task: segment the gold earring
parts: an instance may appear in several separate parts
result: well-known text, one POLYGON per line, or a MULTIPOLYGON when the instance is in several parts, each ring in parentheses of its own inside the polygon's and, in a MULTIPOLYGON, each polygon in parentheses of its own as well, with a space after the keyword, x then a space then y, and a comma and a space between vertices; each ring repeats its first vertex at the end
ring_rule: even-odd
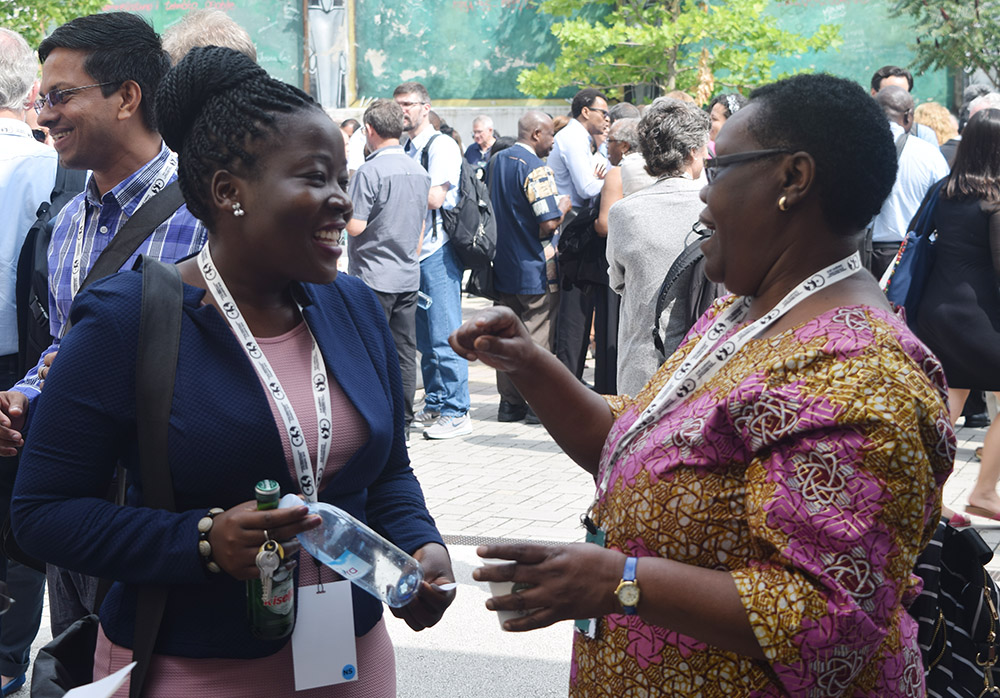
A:
POLYGON ((786 196, 781 196, 778 202, 778 206, 779 210, 783 212, 788 211, 789 208, 787 202, 786 196))

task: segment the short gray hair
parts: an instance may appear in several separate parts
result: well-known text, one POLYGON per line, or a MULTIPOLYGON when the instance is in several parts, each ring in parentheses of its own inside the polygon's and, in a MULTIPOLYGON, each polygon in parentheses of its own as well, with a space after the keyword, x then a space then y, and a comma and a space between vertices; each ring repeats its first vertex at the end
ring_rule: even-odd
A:
POLYGON ((608 119, 613 123, 618 120, 629 118, 639 119, 641 115, 639 108, 628 102, 620 102, 608 108, 608 119))
POLYGON ((192 48, 199 46, 209 46, 213 45, 232 49, 244 54, 256 62, 257 52, 249 33, 221 10, 211 9, 200 9, 189 12, 177 23, 166 29, 162 36, 163 49, 169 54, 172 64, 176 65, 192 48))
POLYGON ((613 122, 609 130, 609 135, 613 135, 618 140, 628 144, 630 152, 639 152, 640 144, 638 130, 639 118, 621 118, 613 122))
POLYGON ((0 109, 21 113, 25 110, 38 72, 39 63, 35 54, 21 35, 11 30, 0 28, 0 109))
POLYGON ((653 177, 672 176, 680 174, 692 151, 704 147, 708 140, 710 120, 706 113, 693 104, 666 97, 660 97, 647 107, 639 123, 638 130, 641 151, 646 163, 646 171, 653 177))
POLYGON ((478 115, 472 122, 474 128, 478 125, 486 128, 493 129, 494 127, 494 123, 491 117, 487 115, 478 115))
POLYGON ((995 92, 991 92, 980 96, 972 100, 969 106, 969 113, 970 117, 977 112, 984 109, 1000 109, 1000 94, 995 92))

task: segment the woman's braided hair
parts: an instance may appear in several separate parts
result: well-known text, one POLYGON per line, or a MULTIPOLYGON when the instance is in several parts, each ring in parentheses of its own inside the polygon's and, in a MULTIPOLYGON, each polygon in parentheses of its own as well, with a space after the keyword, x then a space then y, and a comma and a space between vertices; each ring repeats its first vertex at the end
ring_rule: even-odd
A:
POLYGON ((266 71, 242 53, 226 48, 210 46, 193 48, 164 78, 157 92, 156 113, 161 134, 167 146, 179 154, 179 182, 189 209, 198 218, 209 224, 208 192, 212 176, 217 170, 237 168, 249 176, 257 158, 250 142, 274 131, 277 115, 308 108, 320 108, 311 97, 297 88, 269 76, 266 71))

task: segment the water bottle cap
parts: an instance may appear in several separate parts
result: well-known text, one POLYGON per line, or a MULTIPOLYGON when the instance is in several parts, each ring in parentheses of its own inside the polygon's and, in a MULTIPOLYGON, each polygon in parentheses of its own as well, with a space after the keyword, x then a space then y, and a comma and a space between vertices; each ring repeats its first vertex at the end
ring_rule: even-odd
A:
POLYGON ((257 498, 273 499, 277 499, 280 494, 280 487, 277 481, 269 479, 265 479, 258 482, 256 486, 255 491, 257 498))

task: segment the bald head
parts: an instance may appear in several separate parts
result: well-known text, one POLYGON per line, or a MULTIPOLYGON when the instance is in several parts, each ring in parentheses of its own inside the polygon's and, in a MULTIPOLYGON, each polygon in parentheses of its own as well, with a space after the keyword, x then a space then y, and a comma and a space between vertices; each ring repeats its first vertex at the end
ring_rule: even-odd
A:
POLYGON ((888 118, 907 129, 913 118, 914 100, 908 91, 898 86, 886 86, 875 95, 875 100, 882 108, 888 118))
POLYGON ((554 127, 551 117, 543 112, 536 110, 531 110, 524 113, 518 122, 518 141, 533 148, 539 158, 545 158, 551 150, 554 136, 554 127))

